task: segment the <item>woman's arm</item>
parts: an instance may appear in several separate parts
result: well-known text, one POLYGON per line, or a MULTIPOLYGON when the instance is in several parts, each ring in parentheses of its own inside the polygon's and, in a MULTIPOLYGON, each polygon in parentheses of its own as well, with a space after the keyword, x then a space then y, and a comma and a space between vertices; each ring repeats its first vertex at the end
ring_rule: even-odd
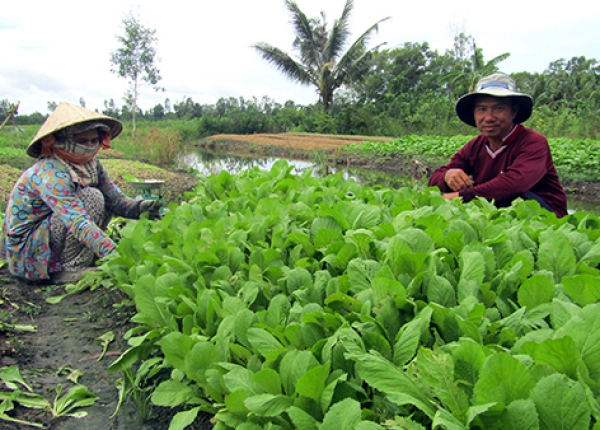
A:
POLYGON ((75 193, 77 188, 70 175, 59 163, 49 160, 32 179, 31 184, 42 200, 53 212, 53 216, 57 216, 70 232, 76 236, 78 240, 94 251, 95 254, 101 258, 114 252, 116 248, 115 244, 105 232, 90 218, 81 201, 75 193))

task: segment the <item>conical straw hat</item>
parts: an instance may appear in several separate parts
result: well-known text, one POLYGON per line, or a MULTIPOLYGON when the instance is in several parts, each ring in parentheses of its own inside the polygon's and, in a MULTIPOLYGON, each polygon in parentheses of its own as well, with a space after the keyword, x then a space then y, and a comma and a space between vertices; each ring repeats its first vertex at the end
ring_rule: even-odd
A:
POLYGON ((101 122, 110 127, 111 135, 113 139, 121 133, 123 126, 121 122, 113 118, 85 108, 78 105, 62 102, 58 106, 49 116, 40 128, 27 148, 27 154, 37 159, 41 153, 41 139, 65 128, 81 123, 93 120, 101 122))

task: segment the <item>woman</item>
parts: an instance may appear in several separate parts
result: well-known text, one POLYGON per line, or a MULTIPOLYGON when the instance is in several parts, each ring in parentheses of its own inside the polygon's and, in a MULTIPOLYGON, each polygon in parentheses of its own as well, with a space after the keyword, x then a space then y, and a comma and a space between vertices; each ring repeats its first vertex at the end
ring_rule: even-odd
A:
POLYGON ((93 270, 94 261, 115 252, 115 244, 104 231, 113 215, 137 219, 143 211, 150 211, 150 217, 157 217, 161 202, 132 199, 123 194, 110 179, 106 170, 95 156, 101 148, 108 149, 111 145, 111 139, 116 137, 122 132, 122 125, 118 120, 73 104, 61 103, 47 119, 27 148, 27 154, 39 160, 21 175, 14 187, 7 203, 4 223, 0 237, 0 258, 5 260, 12 275, 33 281, 50 279, 55 284, 75 283, 86 271, 93 270))

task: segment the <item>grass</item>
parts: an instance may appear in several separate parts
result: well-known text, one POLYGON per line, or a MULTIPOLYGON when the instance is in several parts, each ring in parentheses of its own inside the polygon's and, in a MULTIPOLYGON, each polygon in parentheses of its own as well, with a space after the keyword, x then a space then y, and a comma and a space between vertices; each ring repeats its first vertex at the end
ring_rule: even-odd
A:
POLYGON ((136 138, 132 140, 130 135, 124 132, 116 139, 113 142, 114 149, 125 154, 126 158, 133 159, 142 160, 155 165, 166 167, 176 165, 179 157, 183 152, 184 148, 183 140, 179 131, 172 127, 161 128, 154 126, 143 126, 136 130, 136 138))
POLYGON ((8 199, 9 195, 16 181, 22 173, 22 169, 15 168, 8 165, 0 164, 0 207, 4 208, 4 204, 8 199))

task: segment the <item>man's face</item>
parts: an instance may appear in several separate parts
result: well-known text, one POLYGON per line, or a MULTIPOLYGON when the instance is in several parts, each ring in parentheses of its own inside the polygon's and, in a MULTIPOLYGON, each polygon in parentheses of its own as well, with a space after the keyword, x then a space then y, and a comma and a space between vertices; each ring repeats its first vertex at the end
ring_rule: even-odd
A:
POLYGON ((500 98, 484 96, 479 98, 475 101, 474 108, 474 116, 477 129, 490 140, 495 141, 501 140, 511 131, 514 126, 514 120, 518 111, 518 105, 513 103, 510 98, 500 98))

